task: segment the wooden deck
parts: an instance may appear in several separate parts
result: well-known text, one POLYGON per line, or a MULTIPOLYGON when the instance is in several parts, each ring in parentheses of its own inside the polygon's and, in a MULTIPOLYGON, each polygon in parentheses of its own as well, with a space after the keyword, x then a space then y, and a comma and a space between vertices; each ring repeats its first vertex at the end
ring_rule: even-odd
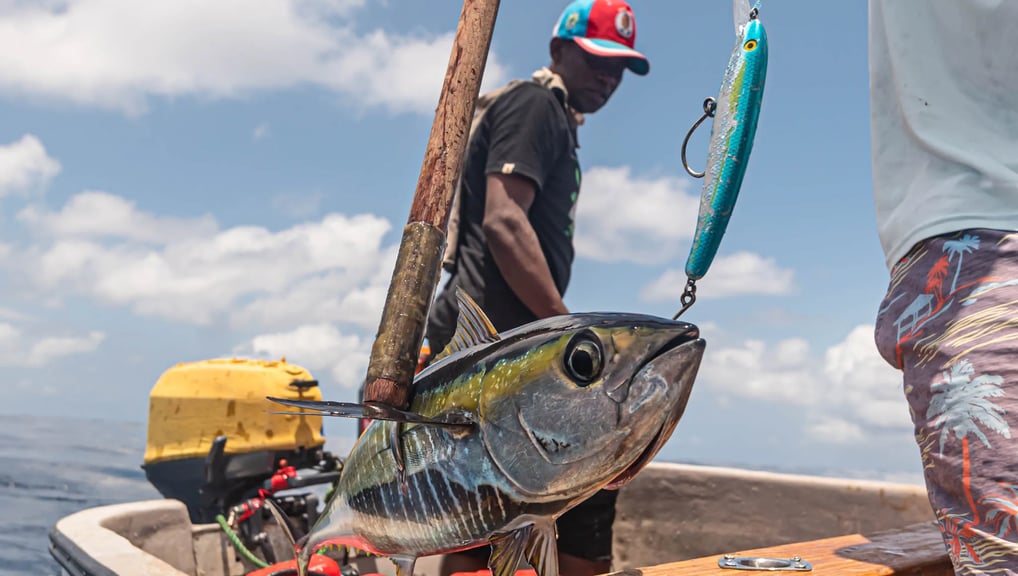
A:
MULTIPOLYGON (((781 574, 807 574, 867 576, 901 575, 912 576, 948 576, 954 574, 941 533, 935 523, 920 523, 901 529, 875 533, 867 536, 855 534, 751 550, 733 550, 729 552, 736 557, 744 556, 787 559, 797 557, 813 566, 810 572, 782 570, 781 574)), ((629 569, 611 573, 618 576, 733 576, 766 573, 762 572, 721 568, 718 563, 724 556, 714 555, 705 557, 636 569, 629 569)))

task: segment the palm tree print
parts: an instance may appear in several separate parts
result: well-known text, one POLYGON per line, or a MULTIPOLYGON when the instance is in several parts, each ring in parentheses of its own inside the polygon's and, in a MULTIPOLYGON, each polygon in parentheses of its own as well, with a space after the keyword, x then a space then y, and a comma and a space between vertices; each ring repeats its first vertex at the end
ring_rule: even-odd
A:
POLYGON ((968 234, 964 234, 961 239, 946 241, 943 246, 943 251, 948 252, 948 262, 952 261, 957 254, 958 259, 950 291, 953 294, 957 288, 957 282, 962 265, 963 255, 971 252, 979 248, 980 241, 979 237, 968 234))
POLYGON ((927 283, 925 287, 925 292, 929 294, 936 294, 938 303, 943 301, 943 281, 947 274, 947 270, 949 265, 950 257, 940 257, 931 268, 927 274, 927 283))
POLYGON ((1018 535, 1018 485, 1005 483, 998 484, 1009 493, 984 497, 981 501, 988 504, 993 508, 986 514, 986 521, 992 525, 998 537, 1004 538, 1013 533, 1018 535))
POLYGON ((973 523, 967 521, 964 515, 950 513, 944 509, 938 509, 938 515, 941 519, 941 531, 949 540, 949 551, 954 559, 960 559, 963 549, 974 563, 981 563, 981 559, 973 543, 975 535, 972 529, 973 523))
POLYGON ((963 443, 971 432, 988 448, 992 447, 989 440, 977 425, 977 421, 1005 438, 1011 439, 1009 425, 1001 416, 1006 411, 990 402, 987 398, 1004 396, 1004 392, 998 387, 1004 381, 1001 376, 985 374, 974 377, 975 369, 968 360, 964 359, 950 366, 949 370, 942 373, 944 380, 933 384, 930 389, 934 392, 927 413, 927 418, 933 418, 930 425, 941 429, 940 440, 940 453, 943 454, 944 445, 952 431, 963 443))
POLYGON ((967 514, 948 513, 943 510, 944 525, 956 527, 944 533, 951 539, 955 552, 965 550, 973 561, 981 562, 966 543, 972 527, 980 523, 979 512, 972 495, 971 484, 971 461, 969 441, 969 434, 974 435, 987 448, 992 448, 989 439, 980 428, 979 424, 1005 438, 1011 439, 1010 427, 1003 417, 1005 410, 987 399, 1005 395, 999 386, 1004 381, 1001 376, 984 374, 975 377, 975 369, 967 359, 962 359, 942 373, 943 380, 930 386, 933 393, 927 413, 931 428, 940 430, 940 454, 943 455, 945 444, 951 434, 962 441, 963 459, 963 487, 972 517, 971 521, 966 521, 967 514))

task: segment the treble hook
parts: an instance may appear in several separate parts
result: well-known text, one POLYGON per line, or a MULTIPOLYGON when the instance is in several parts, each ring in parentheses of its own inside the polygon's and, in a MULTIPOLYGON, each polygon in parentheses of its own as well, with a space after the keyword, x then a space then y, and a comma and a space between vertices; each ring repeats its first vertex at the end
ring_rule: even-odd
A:
POLYGON ((686 157, 686 152, 688 141, 692 135, 704 120, 709 117, 713 118, 716 110, 716 102, 713 97, 709 97, 704 100, 703 106, 704 114, 695 122, 686 135, 681 148, 681 157, 683 165, 688 174, 695 178, 703 178, 706 172, 696 172, 690 167, 686 157))

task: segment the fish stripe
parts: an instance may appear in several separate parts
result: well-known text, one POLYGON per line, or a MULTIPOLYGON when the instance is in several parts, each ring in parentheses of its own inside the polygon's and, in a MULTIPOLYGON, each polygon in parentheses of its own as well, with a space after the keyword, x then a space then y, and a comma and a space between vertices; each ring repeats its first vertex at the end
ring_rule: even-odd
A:
MULTIPOLYGON (((423 477, 423 481, 428 485, 431 501, 434 505, 436 509, 435 517, 439 517, 439 518, 447 516, 447 508, 443 505, 435 486, 435 476, 441 474, 428 474, 423 477)), ((445 535, 435 531, 435 537, 438 538, 440 537, 444 539, 445 535)), ((441 532, 450 532, 448 529, 441 532)), ((434 543, 437 545, 437 541, 434 543)))
POLYGON ((441 474, 442 478, 444 482, 445 492, 455 508, 455 513, 450 509, 449 514, 453 516, 454 522, 460 537, 465 539, 469 539, 469 530, 466 525, 466 519, 463 512, 463 508, 458 500, 454 496, 452 486, 448 474, 441 474))

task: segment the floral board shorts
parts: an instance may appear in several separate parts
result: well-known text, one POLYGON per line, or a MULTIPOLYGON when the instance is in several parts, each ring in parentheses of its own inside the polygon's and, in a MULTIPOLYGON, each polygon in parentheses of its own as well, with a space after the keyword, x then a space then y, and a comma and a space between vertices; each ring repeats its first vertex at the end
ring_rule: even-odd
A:
POLYGON ((904 387, 922 459, 929 497, 957 574, 1018 574, 1018 232, 976 229, 935 237, 920 242, 893 268, 888 292, 878 312, 875 334, 876 344, 885 360, 903 372, 904 387))

